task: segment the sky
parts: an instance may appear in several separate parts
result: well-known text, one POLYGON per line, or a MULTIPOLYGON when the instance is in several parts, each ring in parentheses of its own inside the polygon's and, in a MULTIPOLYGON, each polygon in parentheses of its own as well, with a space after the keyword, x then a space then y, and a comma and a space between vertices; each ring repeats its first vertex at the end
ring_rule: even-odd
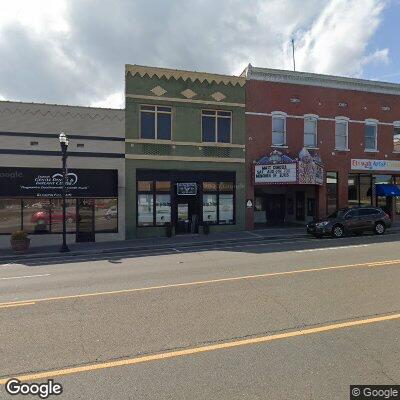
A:
POLYGON ((400 0, 102 0, 0 0, 0 100, 21 101, 117 108, 124 108, 124 67, 125 63, 238 75, 250 62, 253 66, 284 69, 293 69, 291 39, 295 39, 296 69, 300 71, 322 73, 400 83, 400 0))

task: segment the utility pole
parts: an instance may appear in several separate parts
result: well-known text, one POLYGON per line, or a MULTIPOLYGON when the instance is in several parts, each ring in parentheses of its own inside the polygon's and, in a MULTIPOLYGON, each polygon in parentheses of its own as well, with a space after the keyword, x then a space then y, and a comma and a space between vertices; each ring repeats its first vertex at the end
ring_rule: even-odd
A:
POLYGON ((295 55, 295 48, 294 39, 293 37, 291 41, 292 43, 292 50, 293 64, 293 68, 295 72, 296 70, 295 55))

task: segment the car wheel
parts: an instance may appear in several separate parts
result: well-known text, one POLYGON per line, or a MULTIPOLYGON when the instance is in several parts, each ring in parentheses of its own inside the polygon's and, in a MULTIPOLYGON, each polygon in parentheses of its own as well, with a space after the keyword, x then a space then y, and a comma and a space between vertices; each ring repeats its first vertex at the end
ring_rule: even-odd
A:
POLYGON ((338 238, 340 238, 344 236, 344 230, 343 226, 339 225, 335 225, 332 229, 332 233, 333 237, 338 238))
POLYGON ((374 227, 374 233, 378 235, 382 235, 385 231, 386 229, 385 225, 381 222, 377 222, 374 227))

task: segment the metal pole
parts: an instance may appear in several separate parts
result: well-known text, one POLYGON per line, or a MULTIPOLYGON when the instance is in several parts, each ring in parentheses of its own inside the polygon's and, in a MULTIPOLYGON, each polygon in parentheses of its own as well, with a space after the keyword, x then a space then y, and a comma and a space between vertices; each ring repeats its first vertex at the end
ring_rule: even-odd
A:
POLYGON ((62 241, 62 246, 60 250, 60 252, 69 252, 69 249, 66 242, 66 171, 67 151, 67 147, 65 143, 61 143, 62 153, 62 170, 63 168, 62 175, 62 205, 63 223, 62 234, 63 236, 62 241))
POLYGON ((296 71, 295 56, 295 50, 294 39, 292 39, 292 49, 293 65, 294 71, 296 71))

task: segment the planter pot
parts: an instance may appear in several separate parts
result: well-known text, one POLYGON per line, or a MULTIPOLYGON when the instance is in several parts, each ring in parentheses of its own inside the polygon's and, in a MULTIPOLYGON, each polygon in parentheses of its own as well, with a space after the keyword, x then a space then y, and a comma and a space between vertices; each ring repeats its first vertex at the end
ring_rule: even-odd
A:
POLYGON ((24 253, 28 251, 30 244, 30 239, 28 238, 21 240, 15 240, 11 239, 10 241, 11 245, 12 248, 15 253, 24 253))

